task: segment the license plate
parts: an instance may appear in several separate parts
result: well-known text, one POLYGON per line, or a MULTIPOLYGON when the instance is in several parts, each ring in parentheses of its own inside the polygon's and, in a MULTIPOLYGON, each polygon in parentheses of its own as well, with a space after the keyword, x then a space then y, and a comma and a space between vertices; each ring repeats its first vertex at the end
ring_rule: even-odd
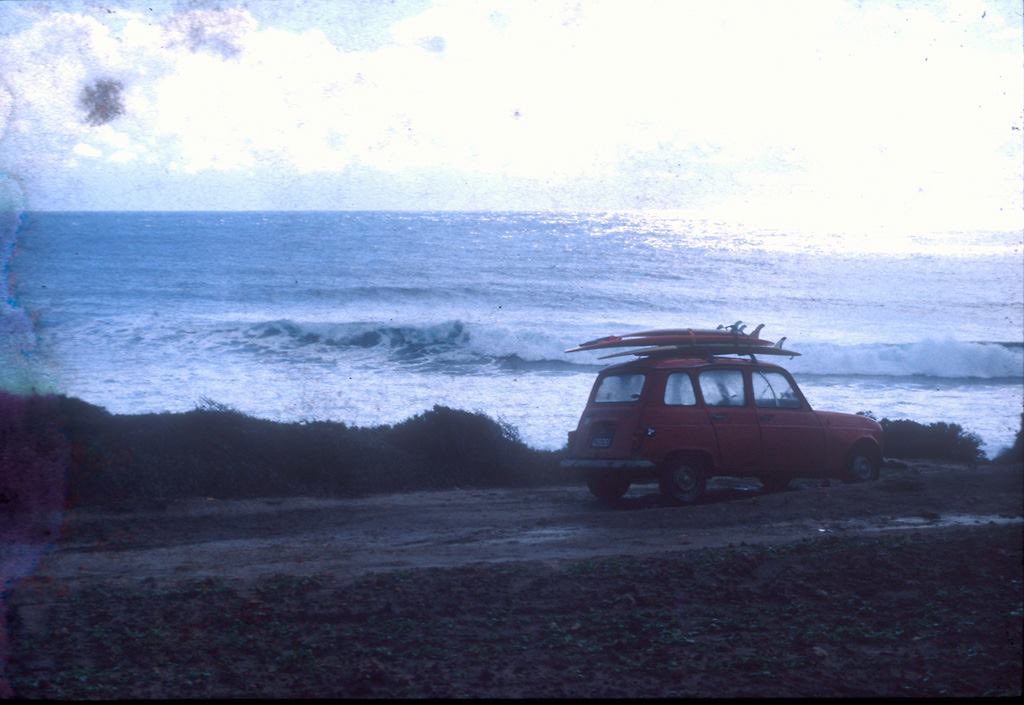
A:
POLYGON ((593 438, 591 445, 594 448, 607 448, 611 446, 612 439, 607 437, 600 437, 596 438, 593 438))

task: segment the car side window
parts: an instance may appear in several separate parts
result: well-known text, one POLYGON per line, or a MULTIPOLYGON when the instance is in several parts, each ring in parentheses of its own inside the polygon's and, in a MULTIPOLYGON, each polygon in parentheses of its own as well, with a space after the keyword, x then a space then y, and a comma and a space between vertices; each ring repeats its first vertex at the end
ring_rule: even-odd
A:
POLYGON ((780 373, 755 371, 752 380, 755 406, 765 408, 801 408, 802 404, 796 392, 786 377, 780 373))
POLYGON ((673 373, 669 375, 666 383, 664 395, 664 404, 671 405, 692 406, 696 405, 696 397, 692 381, 689 374, 685 373, 673 373))
POLYGON ((738 370, 710 370, 701 372, 699 378, 702 395, 707 406, 720 407, 742 406, 746 403, 742 372, 738 370))
POLYGON ((625 402, 632 402, 638 400, 641 394, 645 379, 645 374, 612 374, 603 378, 596 392, 594 401, 598 403, 625 402))

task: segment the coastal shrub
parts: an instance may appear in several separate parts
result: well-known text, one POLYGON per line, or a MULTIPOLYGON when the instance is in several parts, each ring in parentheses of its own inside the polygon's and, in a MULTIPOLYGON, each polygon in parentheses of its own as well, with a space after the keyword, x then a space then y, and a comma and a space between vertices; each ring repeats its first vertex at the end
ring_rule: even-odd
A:
POLYGON ((244 498, 267 496, 343 496, 460 487, 489 487, 552 484, 574 479, 560 472, 558 453, 533 449, 523 444, 514 428, 483 415, 439 406, 396 425, 360 428, 336 422, 286 423, 254 418, 210 400, 185 413, 114 415, 77 399, 59 398, 61 426, 72 442, 73 458, 71 480, 72 502, 83 504, 106 504, 132 500, 158 500, 189 497, 244 498))
POLYGON ((973 433, 967 432, 959 425, 954 423, 938 422, 925 425, 911 420, 902 419, 892 420, 883 417, 880 423, 884 430, 884 456, 895 458, 919 458, 952 460, 973 463, 984 458, 985 454, 981 449, 981 438, 973 433))
MULTIPOLYGON (((557 466, 565 451, 541 451, 525 446, 513 426, 478 413, 438 406, 392 426, 351 427, 339 422, 284 423, 255 418, 208 399, 190 412, 116 416, 76 398, 21 396, 0 393, 0 460, 3 464, 0 507, 51 506, 58 494, 63 502, 65 468, 70 468, 67 483, 72 504, 107 504, 130 500, 158 500, 191 497, 244 498, 267 496, 347 496, 432 489, 537 486, 579 481, 580 477, 557 466)), ((886 456, 943 459, 973 462, 983 458, 978 437, 955 424, 882 419, 886 456)), ((1009 458, 1020 457, 1021 434, 1008 452, 1009 458)))
MULTIPOLYGON (((70 445, 59 429, 57 401, 55 397, 38 395, 20 396, 0 391, 0 516, 35 514, 62 510, 64 505, 66 473, 70 460, 70 445)), ((10 528, 13 524, 3 521, 4 528, 10 528)))
POLYGON ((1011 446, 1005 449, 996 456, 995 462, 1000 463, 1019 463, 1024 462, 1024 412, 1021 415, 1021 426, 1018 431, 1014 442, 1011 446))
POLYGON ((396 447, 420 459, 429 479, 447 485, 486 486, 530 484, 529 461, 529 450, 521 441, 516 430, 481 413, 474 413, 435 405, 432 410, 417 415, 386 430, 385 437, 396 447))

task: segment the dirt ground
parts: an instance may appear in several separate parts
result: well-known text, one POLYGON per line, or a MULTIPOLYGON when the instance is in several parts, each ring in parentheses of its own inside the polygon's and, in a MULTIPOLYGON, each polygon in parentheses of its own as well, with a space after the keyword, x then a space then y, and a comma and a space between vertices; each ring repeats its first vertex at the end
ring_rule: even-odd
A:
MULTIPOLYGON (((14 695, 31 698, 266 696, 630 696, 1020 695, 1022 672, 1022 467, 911 462, 883 469, 880 481, 858 485, 798 481, 790 491, 763 495, 755 481, 720 477, 706 500, 694 507, 664 507, 654 485, 634 487, 618 508, 603 507, 581 487, 424 492, 351 499, 196 500, 66 513, 57 543, 47 548, 32 571, 7 591, 7 678, 14 695)), ((32 547, 7 546, 5 557, 32 547)))

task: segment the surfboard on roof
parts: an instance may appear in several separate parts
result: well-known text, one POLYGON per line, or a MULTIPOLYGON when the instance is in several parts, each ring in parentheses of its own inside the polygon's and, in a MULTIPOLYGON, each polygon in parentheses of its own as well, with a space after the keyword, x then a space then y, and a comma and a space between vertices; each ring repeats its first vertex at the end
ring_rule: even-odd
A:
POLYGON ((797 352, 783 349, 784 337, 776 343, 759 337, 764 324, 759 324, 751 334, 744 333, 746 326, 741 320, 729 326, 722 325, 715 329, 678 328, 641 331, 618 336, 612 335, 588 341, 566 351, 567 353, 622 348, 639 348, 603 356, 599 359, 630 355, 641 356, 679 356, 692 355, 700 357, 725 354, 750 354, 798 356, 797 352))

